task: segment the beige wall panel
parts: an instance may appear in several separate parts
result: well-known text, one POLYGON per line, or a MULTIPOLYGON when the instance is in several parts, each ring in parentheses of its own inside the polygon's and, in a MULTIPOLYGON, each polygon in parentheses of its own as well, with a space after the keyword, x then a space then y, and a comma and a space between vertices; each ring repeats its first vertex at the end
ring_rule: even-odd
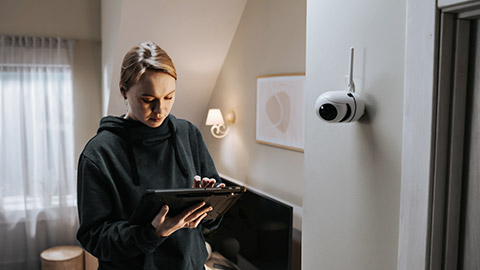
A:
POLYGON ((256 77, 263 75, 293 73, 301 73, 305 71, 305 1, 271 0, 264 1, 248 1, 211 97, 208 108, 217 107, 225 113, 230 110, 234 110, 237 117, 235 124, 230 126, 230 134, 221 140, 213 138, 210 134, 209 128, 203 125, 206 115, 204 115, 201 129, 219 171, 231 177, 276 196, 291 203, 301 206, 303 194, 303 153, 267 145, 255 143, 256 105, 256 77))

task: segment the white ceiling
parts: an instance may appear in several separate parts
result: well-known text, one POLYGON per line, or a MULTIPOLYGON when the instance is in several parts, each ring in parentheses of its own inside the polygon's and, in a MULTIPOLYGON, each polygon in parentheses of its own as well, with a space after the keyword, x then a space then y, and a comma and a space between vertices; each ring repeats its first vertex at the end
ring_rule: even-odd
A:
POLYGON ((117 115, 125 113, 126 109, 122 98, 119 93, 118 85, 121 61, 125 53, 133 46, 145 40, 152 40, 165 49, 172 58, 177 69, 178 76, 176 102, 172 111, 177 117, 188 119, 198 126, 204 122, 208 103, 220 71, 241 17, 247 0, 136 0, 102 0, 102 50, 104 114, 117 115))

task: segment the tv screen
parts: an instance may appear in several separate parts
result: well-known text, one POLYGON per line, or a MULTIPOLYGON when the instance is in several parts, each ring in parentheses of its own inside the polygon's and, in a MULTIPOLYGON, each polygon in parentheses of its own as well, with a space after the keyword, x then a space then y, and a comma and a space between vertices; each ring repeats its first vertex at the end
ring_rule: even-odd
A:
MULTIPOLYGON (((225 215, 219 227, 205 237, 212 247, 213 252, 211 257, 209 266, 214 269, 257 270, 290 270, 291 264, 292 229, 293 208, 292 207, 260 193, 248 189, 225 215)), ((227 186, 237 186, 232 182, 222 179, 227 186)))

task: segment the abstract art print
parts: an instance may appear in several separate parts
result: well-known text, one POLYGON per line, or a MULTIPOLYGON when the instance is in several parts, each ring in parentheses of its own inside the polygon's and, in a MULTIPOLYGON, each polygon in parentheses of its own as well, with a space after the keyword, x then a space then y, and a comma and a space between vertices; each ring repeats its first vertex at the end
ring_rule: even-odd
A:
POLYGON ((304 88, 305 78, 304 74, 288 74, 286 75, 279 75, 261 76, 257 77, 257 97, 256 120, 256 140, 257 142, 302 152, 304 148, 304 88))

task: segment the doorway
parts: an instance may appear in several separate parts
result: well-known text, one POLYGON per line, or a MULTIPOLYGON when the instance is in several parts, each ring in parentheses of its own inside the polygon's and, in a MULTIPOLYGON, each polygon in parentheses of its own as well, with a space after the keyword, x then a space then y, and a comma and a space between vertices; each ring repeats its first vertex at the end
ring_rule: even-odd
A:
POLYGON ((480 3, 476 2, 444 8, 440 13, 440 31, 438 57, 438 74, 437 91, 434 92, 436 105, 434 112, 433 135, 433 178, 431 182, 430 213, 429 231, 427 245, 427 269, 435 270, 440 269, 459 269, 463 270, 480 269, 480 258, 478 252, 480 245, 480 218, 478 214, 480 203, 480 174, 478 170, 480 163, 480 96, 480 34, 479 29, 480 3))

